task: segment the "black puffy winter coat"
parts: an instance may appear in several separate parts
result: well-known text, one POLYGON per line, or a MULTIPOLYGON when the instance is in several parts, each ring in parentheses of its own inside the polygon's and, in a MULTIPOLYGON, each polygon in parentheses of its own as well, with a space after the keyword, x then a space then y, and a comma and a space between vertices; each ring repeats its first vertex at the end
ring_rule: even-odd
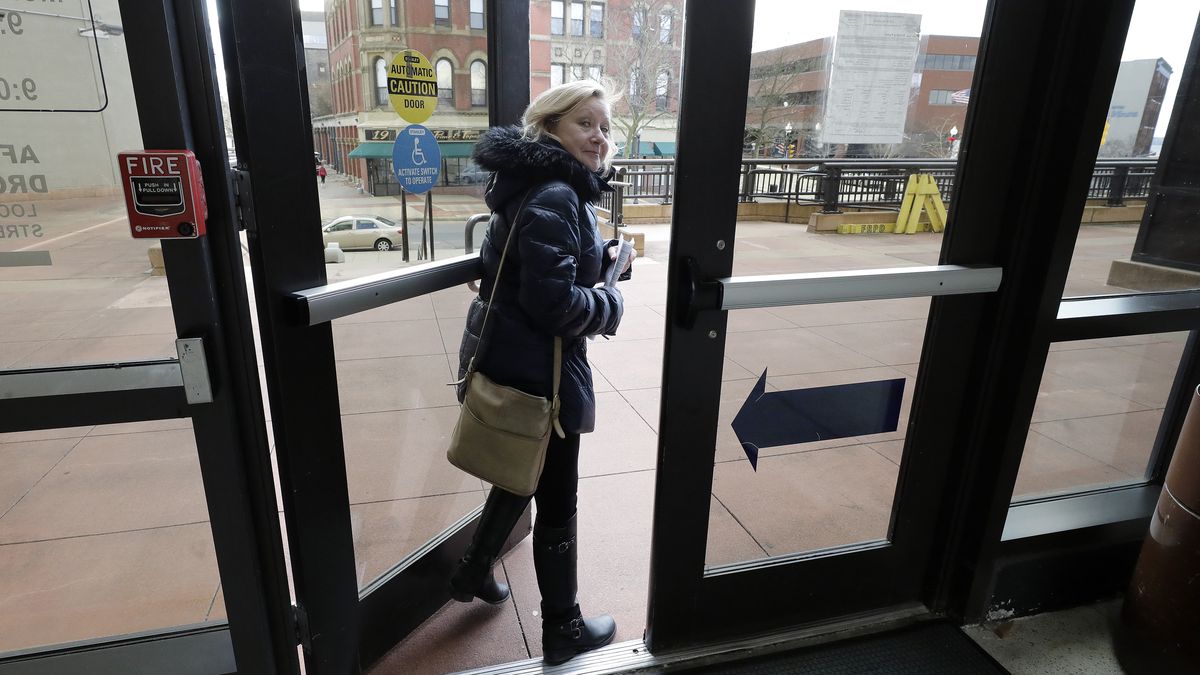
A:
POLYGON ((532 141, 522 138, 518 127, 498 127, 485 133, 475 147, 474 162, 495 173, 484 198, 493 213, 480 253, 485 270, 478 297, 471 302, 460 350, 460 379, 476 347, 510 227, 515 227, 487 325, 485 341, 475 367, 495 382, 548 398, 552 392, 553 336, 563 337, 560 422, 566 433, 590 433, 595 427, 595 400, 590 367, 586 357, 587 335, 614 335, 623 314, 623 299, 618 288, 595 287, 610 261, 605 249, 612 244, 600 238, 592 205, 609 186, 553 140, 532 141))

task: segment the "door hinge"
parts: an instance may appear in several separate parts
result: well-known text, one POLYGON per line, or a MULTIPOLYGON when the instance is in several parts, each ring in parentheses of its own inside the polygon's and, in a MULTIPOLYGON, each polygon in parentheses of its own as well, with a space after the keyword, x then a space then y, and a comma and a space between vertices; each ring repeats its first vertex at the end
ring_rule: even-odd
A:
POLYGON ((254 214, 253 196, 249 171, 237 166, 231 171, 232 176, 234 199, 239 229, 256 233, 257 229, 254 214))
POLYGON ((292 605, 293 628, 295 633, 296 643, 302 646, 305 654, 312 654, 312 645, 311 634, 306 610, 302 607, 298 605, 292 605))

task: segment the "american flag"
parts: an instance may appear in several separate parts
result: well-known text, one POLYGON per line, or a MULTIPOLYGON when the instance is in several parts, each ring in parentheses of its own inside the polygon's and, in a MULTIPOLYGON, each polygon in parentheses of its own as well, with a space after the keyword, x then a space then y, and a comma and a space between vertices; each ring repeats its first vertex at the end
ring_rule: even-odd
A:
POLYGON ((950 98, 952 102, 965 105, 969 103, 970 89, 966 89, 957 91, 951 94, 950 98))

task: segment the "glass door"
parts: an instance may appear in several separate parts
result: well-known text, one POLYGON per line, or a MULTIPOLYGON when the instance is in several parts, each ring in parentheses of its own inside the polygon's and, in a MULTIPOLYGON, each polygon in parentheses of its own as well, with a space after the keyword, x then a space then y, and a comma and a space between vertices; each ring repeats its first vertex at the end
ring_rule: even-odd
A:
MULTIPOLYGON (((450 3, 437 13, 403 2, 329 2, 320 13, 292 0, 249 3, 217 2, 232 124, 247 229, 245 243, 252 275, 274 446, 308 672, 346 672, 368 666, 450 600, 447 581, 474 531, 487 486, 445 462, 445 449, 459 409, 453 390, 463 318, 473 296, 464 278, 440 281, 439 265, 466 253, 463 232, 469 217, 484 210, 481 181, 466 161, 480 132, 503 117, 496 102, 522 89, 501 83, 497 74, 528 89, 528 67, 499 68, 494 62, 495 19, 482 3, 450 3), (393 143, 411 124, 397 115, 388 92, 388 70, 409 48, 421 52, 436 73, 438 96, 424 125, 440 149, 439 178, 427 196, 401 195, 392 169, 393 143), (393 294, 388 289, 415 278, 421 292, 393 294)), ((528 12, 507 23, 514 57, 528 54, 528 12)), ((528 514, 513 532, 515 542, 529 532, 528 514)))
POLYGON ((211 58, 203 32, 203 6, 117 2, 113 0, 69 0, 55 3, 3 3, 0 14, 0 195, 0 553, 0 672, 181 672, 183 663, 194 672, 285 672, 297 666, 281 544, 236 231, 218 108, 200 80, 184 86, 184 72, 211 71, 211 58), (200 161, 208 204, 207 235, 192 239, 134 239, 123 200, 117 153, 144 149, 190 149, 200 161))
POLYGON ((962 15, 954 29, 943 28, 917 5, 890 4, 885 11, 858 11, 857 4, 789 5, 782 2, 692 2, 688 5, 662 393, 648 644, 658 650, 881 610, 920 613, 950 448, 945 419, 954 419, 954 407, 927 388, 931 371, 963 383, 953 364, 966 354, 968 338, 942 352, 928 347, 962 316, 931 299, 950 294, 989 294, 1001 285, 1000 267, 949 264, 943 253, 948 195, 936 186, 955 174, 958 132, 963 131, 986 3, 981 0, 955 8, 962 15))
POLYGON ((878 12, 836 4, 799 8, 766 2, 688 5, 671 255, 647 642, 654 652, 835 620, 880 621, 881 615, 974 614, 973 593, 990 581, 978 558, 997 547, 1011 490, 995 501, 988 492, 1015 479, 1020 447, 1006 439, 1008 426, 1028 425, 1037 377, 1082 217, 1111 98, 1133 1, 1097 8, 1015 0, 963 5, 954 20, 893 4, 878 12))

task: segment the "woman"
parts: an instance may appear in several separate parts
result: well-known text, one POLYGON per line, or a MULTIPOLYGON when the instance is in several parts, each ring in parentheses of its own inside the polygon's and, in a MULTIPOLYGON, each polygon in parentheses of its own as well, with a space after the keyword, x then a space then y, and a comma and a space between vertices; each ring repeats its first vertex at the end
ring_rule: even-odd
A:
MULTIPOLYGON (((576 512, 580 434, 594 430, 595 402, 590 368, 586 358, 586 336, 615 334, 623 312, 623 298, 617 287, 594 287, 615 255, 615 242, 600 240, 591 203, 611 189, 601 176, 611 168, 610 111, 604 88, 595 82, 578 81, 556 86, 536 98, 525 111, 522 127, 495 128, 483 134, 474 151, 474 163, 494 173, 484 199, 494 214, 480 252, 485 271, 479 294, 469 309, 460 354, 460 378, 475 349, 509 230, 515 227, 476 367, 495 382, 549 398, 552 390, 553 337, 563 338, 559 420, 567 437, 552 434, 544 467, 535 495, 536 519, 533 532, 534 564, 541 597, 544 660, 553 665, 611 642, 616 625, 610 616, 583 619, 576 598, 576 512)), ((452 597, 466 603, 476 597, 496 605, 509 598, 509 587, 494 580, 491 569, 502 545, 530 500, 493 486, 488 495, 475 536, 450 581, 452 597)))

